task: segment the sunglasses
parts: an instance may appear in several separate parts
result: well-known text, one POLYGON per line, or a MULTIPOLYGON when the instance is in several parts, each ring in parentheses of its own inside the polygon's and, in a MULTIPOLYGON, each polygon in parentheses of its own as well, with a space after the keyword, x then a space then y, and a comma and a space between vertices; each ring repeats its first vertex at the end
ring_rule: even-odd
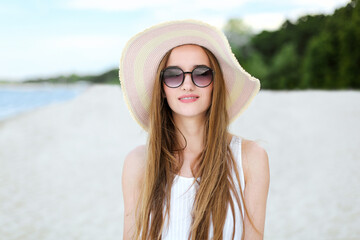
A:
POLYGON ((203 88, 209 86, 213 80, 214 71, 210 68, 206 66, 201 65, 194 68, 192 72, 185 72, 180 68, 175 66, 171 66, 162 70, 160 75, 160 79, 170 88, 176 88, 182 85, 184 81, 185 77, 185 74, 191 74, 191 78, 193 83, 198 87, 203 88))

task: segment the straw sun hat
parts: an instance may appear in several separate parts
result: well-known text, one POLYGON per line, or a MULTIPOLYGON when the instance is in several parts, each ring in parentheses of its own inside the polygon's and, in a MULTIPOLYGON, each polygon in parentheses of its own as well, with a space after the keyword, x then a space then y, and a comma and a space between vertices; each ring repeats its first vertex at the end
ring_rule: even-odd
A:
POLYGON ((125 101, 134 119, 147 131, 149 124, 149 110, 156 72, 159 64, 165 54, 170 50, 175 47, 186 44, 194 44, 202 46, 208 49, 214 54, 218 61, 222 71, 228 93, 228 110, 230 121, 234 120, 247 108, 254 97, 258 92, 260 88, 260 82, 245 71, 240 65, 232 52, 227 39, 221 31, 214 27, 206 23, 194 20, 183 20, 179 21, 171 21, 156 25, 141 32, 130 39, 123 50, 119 68, 119 76, 125 101))

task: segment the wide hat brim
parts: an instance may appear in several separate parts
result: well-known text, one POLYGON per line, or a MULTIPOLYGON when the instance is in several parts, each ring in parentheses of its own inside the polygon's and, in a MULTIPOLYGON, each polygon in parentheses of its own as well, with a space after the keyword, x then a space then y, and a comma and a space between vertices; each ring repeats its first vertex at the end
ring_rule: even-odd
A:
POLYGON ((205 47, 213 53, 217 59, 221 68, 224 78, 228 94, 227 103, 227 109, 231 123, 247 108, 254 97, 259 92, 260 86, 260 81, 253 77, 242 68, 232 52, 228 41, 223 32, 212 26, 203 22, 195 20, 181 20, 179 21, 171 21, 156 25, 141 32, 130 39, 124 48, 120 62, 119 71, 120 82, 124 98, 132 116, 144 130, 148 131, 149 125, 149 111, 156 72, 163 57, 168 51, 175 47, 186 44, 194 44, 205 47))

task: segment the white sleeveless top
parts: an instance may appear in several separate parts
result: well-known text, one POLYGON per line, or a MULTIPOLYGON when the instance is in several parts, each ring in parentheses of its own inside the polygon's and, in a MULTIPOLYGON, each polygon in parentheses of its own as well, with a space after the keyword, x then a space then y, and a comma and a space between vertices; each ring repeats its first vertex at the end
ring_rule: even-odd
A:
MULTIPOLYGON (((168 229, 166 228, 167 224, 167 218, 165 218, 165 222, 164 229, 162 233, 162 240, 187 240, 189 235, 191 223, 191 212, 193 205, 196 192, 195 186, 197 183, 191 186, 195 178, 189 178, 176 175, 172 187, 171 191, 170 214, 170 220, 168 229)), ((230 146, 237 164, 241 183, 241 188, 244 194, 245 184, 241 156, 241 138, 233 135, 230 146)), ((233 196, 235 215, 235 239, 241 239, 244 215, 240 216, 241 214, 236 201, 233 196)), ((233 217, 230 205, 229 204, 223 232, 223 240, 232 239, 233 227, 233 217)), ((212 238, 213 234, 213 227, 211 223, 209 229, 210 233, 208 237, 212 238)), ((241 193, 233 171, 233 176, 236 183, 238 194, 241 193)), ((241 202, 242 213, 244 214, 243 202, 241 202)), ((239 194, 240 202, 242 197, 239 194)))

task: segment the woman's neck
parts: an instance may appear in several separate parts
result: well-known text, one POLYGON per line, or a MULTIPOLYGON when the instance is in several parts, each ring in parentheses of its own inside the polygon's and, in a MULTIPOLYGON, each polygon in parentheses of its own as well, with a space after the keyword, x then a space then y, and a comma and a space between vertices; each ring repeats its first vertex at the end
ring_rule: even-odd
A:
POLYGON ((194 117, 190 118, 178 117, 174 114, 174 121, 177 127, 177 128, 182 132, 177 134, 177 138, 182 147, 186 145, 186 149, 185 147, 184 152, 188 152, 197 153, 201 152, 204 146, 203 145, 204 130, 205 118, 203 117, 194 117), (185 142, 184 137, 180 134, 182 133, 186 139, 186 143, 185 142))

